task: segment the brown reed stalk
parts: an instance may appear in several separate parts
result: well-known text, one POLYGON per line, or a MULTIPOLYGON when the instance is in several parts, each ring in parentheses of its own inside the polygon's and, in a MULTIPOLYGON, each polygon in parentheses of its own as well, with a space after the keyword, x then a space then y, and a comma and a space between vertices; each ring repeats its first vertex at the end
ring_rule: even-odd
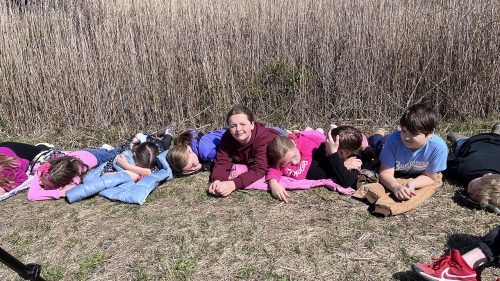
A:
POLYGON ((7 0, 0 3, 0 126, 21 132, 70 127, 112 127, 151 129, 174 121, 197 127, 207 125, 211 128, 223 126, 225 112, 234 104, 243 103, 255 110, 262 120, 285 127, 298 127, 306 125, 326 126, 328 122, 349 122, 360 120, 379 125, 395 123, 404 108, 421 101, 432 104, 446 120, 499 117, 499 7, 496 0, 438 1, 391 1, 305 0, 301 1, 233 0, 166 1, 154 0, 135 1, 131 0, 40 0, 25 6, 7 0))

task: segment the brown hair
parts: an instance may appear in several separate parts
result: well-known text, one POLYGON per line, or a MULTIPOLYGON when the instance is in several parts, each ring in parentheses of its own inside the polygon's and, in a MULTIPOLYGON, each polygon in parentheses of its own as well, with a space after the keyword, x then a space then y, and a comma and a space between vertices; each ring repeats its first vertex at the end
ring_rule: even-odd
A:
POLYGON ((2 170, 6 168, 14 168, 18 166, 17 160, 16 157, 9 157, 5 155, 1 154, 0 155, 0 188, 3 187, 12 187, 15 185, 14 178, 10 178, 4 177, 1 174, 2 170))
POLYGON ((492 205, 500 209, 500 174, 492 174, 490 175, 484 175, 480 180, 480 188, 479 188, 469 195, 472 199, 478 203, 483 206, 486 205, 492 205))
POLYGON ((255 117, 252 111, 248 108, 242 105, 236 105, 229 111, 226 117, 226 123, 229 124, 229 119, 232 115, 241 114, 245 114, 250 122, 254 122, 255 121, 255 117))
POLYGON ((267 151, 269 159, 272 165, 278 166, 279 165, 279 161, 284 157, 289 150, 295 146, 295 144, 291 139, 286 136, 277 136, 268 144, 267 151))
POLYGON ((147 142, 142 143, 137 145, 132 148, 133 156, 136 165, 142 168, 146 168, 150 169, 156 165, 156 158, 159 154, 159 150, 155 143, 147 141, 147 142))
POLYGON ((400 120, 400 126, 405 128, 413 134, 417 134, 422 133, 426 135, 431 134, 438 124, 438 117, 435 111, 430 107, 423 104, 415 104, 407 109, 403 114, 400 120))
POLYGON ((331 134, 334 139, 339 134, 339 149, 346 150, 350 152, 354 152, 361 148, 363 137, 361 131, 351 126, 347 126, 343 125, 345 126, 340 126, 331 130, 331 134))
POLYGON ((63 157, 53 158, 48 160, 48 163, 50 163, 50 167, 48 171, 48 176, 50 177, 50 181, 54 184, 55 188, 63 187, 72 182, 74 178, 78 176, 80 177, 88 171, 89 167, 83 161, 76 157, 72 156, 61 156, 63 157))

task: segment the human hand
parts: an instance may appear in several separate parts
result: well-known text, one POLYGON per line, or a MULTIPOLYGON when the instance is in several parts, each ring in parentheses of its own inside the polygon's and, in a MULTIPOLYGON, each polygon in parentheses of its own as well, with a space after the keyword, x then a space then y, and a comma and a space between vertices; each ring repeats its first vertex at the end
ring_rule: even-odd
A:
POLYGON ((121 155, 118 155, 116 159, 116 163, 123 168, 125 168, 128 164, 128 162, 126 158, 123 154, 119 154, 121 155))
POLYGON ((414 196, 415 194, 414 192, 416 188, 415 185, 414 181, 411 180, 407 182, 404 186, 411 191, 414 196))
POLYGON ((60 189, 59 192, 60 192, 60 196, 61 198, 66 197, 67 189, 60 189))
POLYGON ((66 197, 67 191, 74 187, 75 186, 77 185, 69 185, 65 187, 59 189, 60 193, 60 196, 61 198, 66 197))
POLYGON ((275 180, 271 180, 269 183, 271 190, 272 196, 276 199, 283 201, 286 203, 288 203, 288 199, 289 195, 283 186, 280 184, 275 180))
POLYGON ((228 196, 231 193, 236 189, 235 185, 233 181, 222 181, 224 182, 220 182, 215 188, 216 193, 224 197, 228 196))
POLYGON ((344 161, 344 166, 349 170, 356 170, 360 171, 361 170, 362 162, 361 160, 356 158, 357 157, 351 157, 344 161))
POLYGON ((397 199, 403 201, 409 200, 411 197, 416 195, 413 187, 413 190, 409 187, 405 185, 398 185, 400 184, 397 185, 392 187, 392 191, 397 199))
POLYGON ((214 181, 209 185, 208 192, 213 195, 219 195, 216 190, 217 186, 222 182, 218 180, 216 180, 214 181))
POLYGON ((123 171, 128 174, 132 179, 135 183, 136 182, 140 179, 141 176, 138 174, 134 172, 127 170, 123 171))
POLYGON ((330 155, 338 151, 339 145, 339 135, 336 136, 334 140, 331 134, 331 130, 330 130, 327 135, 327 138, 325 144, 326 156, 330 155))

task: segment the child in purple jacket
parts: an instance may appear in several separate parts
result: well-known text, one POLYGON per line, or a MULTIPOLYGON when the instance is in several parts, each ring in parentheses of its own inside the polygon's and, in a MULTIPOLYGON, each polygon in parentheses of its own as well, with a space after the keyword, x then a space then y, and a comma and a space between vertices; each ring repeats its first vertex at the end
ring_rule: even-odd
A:
POLYGON ((205 134, 204 134, 195 130, 189 130, 182 133, 176 137, 174 146, 168 151, 167 160, 175 175, 190 175, 202 170, 203 164, 207 164, 211 165, 215 161, 217 148, 220 143, 222 136, 226 131, 226 129, 221 129, 205 134))

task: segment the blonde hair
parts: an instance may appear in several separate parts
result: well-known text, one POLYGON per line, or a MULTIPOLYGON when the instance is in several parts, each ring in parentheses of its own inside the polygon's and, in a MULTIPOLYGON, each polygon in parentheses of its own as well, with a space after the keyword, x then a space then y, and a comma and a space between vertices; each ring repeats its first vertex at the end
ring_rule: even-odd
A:
POLYGON ((182 174, 184 169, 189 161, 188 146, 190 146, 192 141, 194 137, 192 130, 188 130, 183 132, 176 137, 174 141, 175 145, 169 150, 167 157, 167 161, 174 173, 178 174, 182 174))
POLYGON ((482 206, 487 205, 492 205, 500 209, 500 174, 492 174, 483 176, 480 180, 480 187, 472 193, 470 195, 471 198, 482 206))
POLYGON ((278 136, 275 138, 268 144, 267 151, 269 159, 270 160, 272 165, 278 166, 280 161, 286 154, 291 148, 295 147, 295 143, 289 138, 286 136, 278 136))
POLYGON ((16 159, 16 157, 9 157, 2 154, 0 154, 0 188, 3 187, 13 187, 14 183, 14 179, 1 176, 1 172, 6 168, 14 168, 18 166, 16 159))
POLYGON ((184 144, 178 144, 180 145, 176 145, 169 150, 167 157, 167 161, 174 173, 175 173, 179 174, 183 172, 183 168, 187 165, 189 161, 188 146, 184 144))

